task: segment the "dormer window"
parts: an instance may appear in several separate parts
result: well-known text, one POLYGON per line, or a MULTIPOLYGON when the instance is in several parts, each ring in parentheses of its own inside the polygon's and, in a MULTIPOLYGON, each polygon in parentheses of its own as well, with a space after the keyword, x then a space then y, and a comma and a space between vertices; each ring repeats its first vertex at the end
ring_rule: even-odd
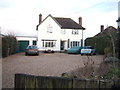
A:
POLYGON ((53 31, 53 27, 49 24, 47 27, 47 33, 52 33, 53 31))

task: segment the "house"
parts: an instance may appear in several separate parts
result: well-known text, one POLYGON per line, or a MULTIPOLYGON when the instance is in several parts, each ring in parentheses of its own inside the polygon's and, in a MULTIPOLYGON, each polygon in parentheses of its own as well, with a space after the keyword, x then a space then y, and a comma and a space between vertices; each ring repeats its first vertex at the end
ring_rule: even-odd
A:
POLYGON ((83 36, 83 30, 85 30, 84 26, 83 28, 82 25, 82 19, 83 18, 79 17, 79 24, 75 22, 75 21, 70 18, 54 17, 53 16, 49 14, 44 20, 42 20, 42 16, 40 13, 39 18, 39 24, 38 24, 36 29, 38 32, 38 42, 37 44, 40 50, 44 51, 46 50, 59 51, 63 51, 74 46, 80 46, 82 45, 82 41, 81 43, 83 36))
POLYGON ((16 38, 18 42, 18 49, 19 51, 17 52, 24 52, 27 46, 30 45, 36 45, 37 41, 37 37, 35 36, 16 36, 16 38))
POLYGON ((118 31, 115 27, 111 26, 109 26, 106 28, 104 28, 104 25, 101 25, 100 28, 100 32, 94 36, 92 37, 87 38, 85 41, 85 45, 88 46, 94 46, 92 47, 96 48, 96 52, 99 54, 107 54, 112 53, 113 49, 112 51, 113 45, 114 44, 116 48, 117 41, 117 37, 118 31))
POLYGON ((101 25, 100 28, 100 32, 93 37, 98 36, 104 36, 109 35, 109 37, 111 33, 112 34, 119 32, 118 31, 115 27, 111 26, 109 26, 105 29, 104 30, 104 25, 101 25))

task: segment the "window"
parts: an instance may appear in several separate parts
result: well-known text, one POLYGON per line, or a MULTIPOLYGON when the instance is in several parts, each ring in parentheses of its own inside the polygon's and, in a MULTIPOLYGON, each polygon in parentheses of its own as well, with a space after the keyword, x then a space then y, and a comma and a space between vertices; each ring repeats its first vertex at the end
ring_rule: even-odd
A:
POLYGON ((78 35, 79 33, 79 31, 77 30, 72 30, 72 34, 74 35, 78 35))
POLYGON ((78 41, 71 41, 71 47, 76 46, 80 46, 80 42, 78 41))
POLYGON ((61 34, 66 34, 66 30, 65 29, 61 29, 61 34))
POLYGON ((43 41, 43 47, 55 47, 55 45, 56 41, 43 41))
POLYGON ((52 33, 53 31, 53 27, 49 24, 47 27, 47 33, 52 33))

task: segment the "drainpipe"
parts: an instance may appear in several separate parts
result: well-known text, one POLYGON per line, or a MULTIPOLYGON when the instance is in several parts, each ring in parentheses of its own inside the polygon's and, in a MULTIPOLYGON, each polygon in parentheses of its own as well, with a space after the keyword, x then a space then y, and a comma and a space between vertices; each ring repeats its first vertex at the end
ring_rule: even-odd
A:
POLYGON ((81 43, 81 47, 83 47, 83 29, 82 31, 82 36, 81 43))

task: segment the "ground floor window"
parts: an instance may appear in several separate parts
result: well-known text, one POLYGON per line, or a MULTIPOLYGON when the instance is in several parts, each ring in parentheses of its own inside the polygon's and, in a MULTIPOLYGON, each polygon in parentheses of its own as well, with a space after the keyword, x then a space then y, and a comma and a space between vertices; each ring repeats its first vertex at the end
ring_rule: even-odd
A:
POLYGON ((71 47, 76 46, 80 46, 80 41, 71 41, 71 47))
POLYGON ((55 47, 56 43, 56 41, 53 41, 49 40, 51 41, 47 40, 43 40, 42 42, 42 46, 45 47, 55 47))

